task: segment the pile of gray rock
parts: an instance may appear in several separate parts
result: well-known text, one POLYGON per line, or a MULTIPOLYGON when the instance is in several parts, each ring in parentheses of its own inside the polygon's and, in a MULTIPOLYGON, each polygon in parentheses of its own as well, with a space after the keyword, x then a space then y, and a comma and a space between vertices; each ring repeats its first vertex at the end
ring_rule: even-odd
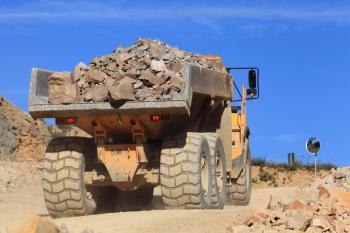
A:
POLYGON ((333 174, 333 180, 328 179, 329 184, 330 183, 332 183, 332 180, 337 186, 342 188, 347 191, 350 192, 350 167, 346 167, 342 168, 338 168, 332 172, 333 174))
POLYGON ((266 207, 257 211, 256 209, 243 212, 238 218, 234 219, 233 225, 227 228, 227 232, 233 233, 262 232, 268 233, 287 232, 305 232, 310 233, 333 232, 341 232, 343 233, 350 232, 350 192, 346 191, 343 186, 340 187, 338 181, 344 178, 343 173, 340 177, 340 172, 345 173, 349 168, 338 168, 325 178, 302 188, 298 188, 292 192, 282 194, 271 194, 265 205, 266 207), (330 183, 333 178, 336 182, 330 183))
POLYGON ((49 103, 63 104, 91 102, 103 102, 108 101, 112 103, 119 103, 125 101, 145 101, 168 100, 176 100, 180 97, 184 89, 184 64, 191 64, 222 72, 226 72, 222 63, 218 62, 214 59, 209 59, 205 56, 182 51, 178 48, 172 47, 158 40, 138 39, 135 44, 127 48, 118 47, 112 54, 94 58, 88 66, 80 62, 75 68, 73 75, 69 72, 61 72, 52 74, 49 78, 49 103))

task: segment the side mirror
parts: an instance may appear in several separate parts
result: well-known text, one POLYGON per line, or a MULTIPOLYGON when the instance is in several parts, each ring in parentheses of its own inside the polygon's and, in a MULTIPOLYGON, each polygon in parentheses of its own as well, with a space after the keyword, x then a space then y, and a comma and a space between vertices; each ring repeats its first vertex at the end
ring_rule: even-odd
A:
POLYGON ((256 71, 254 69, 250 69, 248 75, 248 79, 249 89, 247 89, 247 95, 250 96, 256 96, 257 94, 257 89, 256 91, 257 83, 257 78, 256 71))
MULTIPOLYGON (((246 94, 246 100, 251 100, 258 99, 260 96, 260 80, 259 82, 260 77, 259 76, 260 72, 258 67, 253 67, 249 66, 251 67, 230 67, 226 68, 229 74, 231 74, 231 71, 239 70, 243 70, 246 72, 244 72, 246 75, 248 70, 248 85, 243 86, 246 91, 242 94, 246 94)), ((239 89, 238 88, 237 84, 233 79, 233 85, 235 89, 235 90, 239 95, 242 99, 235 99, 231 101, 233 102, 243 101, 243 96, 239 89)), ((244 84, 247 82, 243 82, 244 84)))
POLYGON ((256 71, 254 69, 250 69, 252 70, 249 70, 248 79, 249 88, 252 89, 256 89, 257 85, 257 80, 256 71))

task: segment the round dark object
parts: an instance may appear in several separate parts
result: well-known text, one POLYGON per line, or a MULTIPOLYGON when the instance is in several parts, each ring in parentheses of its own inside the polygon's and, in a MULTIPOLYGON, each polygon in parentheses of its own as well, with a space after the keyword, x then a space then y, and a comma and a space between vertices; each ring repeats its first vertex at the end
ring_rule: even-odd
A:
POLYGON ((320 140, 314 137, 310 137, 306 143, 306 148, 309 153, 314 155, 314 154, 318 153, 321 143, 320 145, 320 140))

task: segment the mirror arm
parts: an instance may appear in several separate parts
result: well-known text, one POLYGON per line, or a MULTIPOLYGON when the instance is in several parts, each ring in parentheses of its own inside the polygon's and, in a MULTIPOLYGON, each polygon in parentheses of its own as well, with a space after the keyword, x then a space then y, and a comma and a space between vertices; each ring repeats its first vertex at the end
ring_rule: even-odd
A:
POLYGON ((241 99, 243 98, 241 93, 235 82, 233 81, 234 86, 239 95, 241 99))
MULTIPOLYGON (((257 71, 256 75, 257 79, 257 86, 256 91, 257 89, 257 94, 256 96, 247 98, 246 100, 250 100, 257 99, 260 97, 260 86, 259 77, 260 71, 258 67, 229 67, 225 69, 228 71, 226 72, 230 74, 230 71, 233 70, 249 70, 253 69, 257 71)), ((241 98, 241 99, 235 100, 230 101, 232 102, 237 102, 242 101, 242 95, 241 94, 236 85, 234 81, 233 81, 235 88, 238 92, 241 98)))

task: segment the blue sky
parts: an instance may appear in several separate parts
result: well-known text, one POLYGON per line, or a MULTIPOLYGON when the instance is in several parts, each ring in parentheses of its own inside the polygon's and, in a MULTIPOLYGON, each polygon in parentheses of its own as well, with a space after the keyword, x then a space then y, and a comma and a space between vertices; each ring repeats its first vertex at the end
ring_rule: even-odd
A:
MULTIPOLYGON (((0 93, 18 106, 26 111, 30 71, 33 66, 56 70, 71 70, 79 61, 88 62, 95 56, 109 53, 119 45, 131 45, 138 37, 157 38, 188 51, 207 54, 220 54, 227 66, 258 66, 261 70, 261 99, 248 104, 248 119, 252 134, 251 141, 252 153, 272 160, 286 161, 288 152, 295 152, 298 159, 313 161, 305 151, 305 141, 310 136, 318 136, 321 140, 322 146, 319 156, 320 160, 343 165, 350 165, 350 154, 347 146, 350 129, 350 106, 348 94, 350 84, 348 70, 350 66, 350 3, 346 1, 266 1, 262 0, 242 1, 156 1, 13 1, 1 0, 0 5, 0 64, 1 76, 0 93)), ((245 75, 237 78, 246 80, 245 75)))

